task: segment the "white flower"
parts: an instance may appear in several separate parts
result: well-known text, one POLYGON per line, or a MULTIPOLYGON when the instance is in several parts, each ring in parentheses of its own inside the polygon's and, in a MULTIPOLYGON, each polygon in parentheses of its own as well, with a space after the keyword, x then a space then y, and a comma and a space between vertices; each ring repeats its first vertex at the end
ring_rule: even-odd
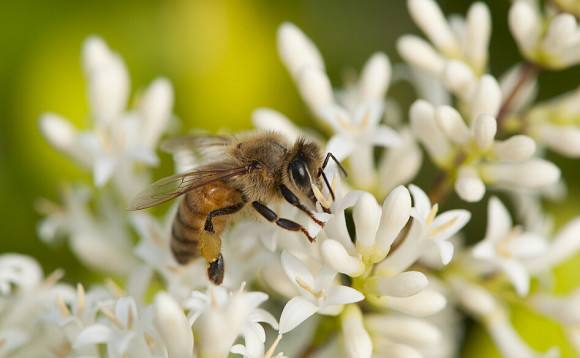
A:
POLYGON ((193 334, 189 323, 182 309, 174 299, 166 293, 158 293, 155 298, 154 309, 154 316, 155 324, 164 342, 167 349, 168 357, 185 358, 193 356, 193 334))
POLYGON ((166 79, 156 79, 141 97, 136 109, 130 112, 125 112, 129 89, 129 81, 127 71, 120 57, 109 49, 101 38, 93 37, 86 40, 83 51, 84 70, 88 81, 88 93, 94 127, 91 131, 79 132, 67 121, 58 115, 50 113, 41 117, 41 130, 52 145, 93 171, 94 181, 97 186, 104 186, 113 176, 120 192, 128 198, 132 197, 136 190, 135 185, 145 185, 133 174, 135 162, 156 165, 158 160, 155 154, 155 147, 171 116, 171 110, 173 103, 173 94, 172 87, 166 79))
POLYGON ((381 207, 370 193, 362 192, 354 202, 348 206, 343 206, 340 211, 335 211, 333 218, 326 224, 325 231, 329 238, 321 243, 321 253, 325 262, 335 270, 353 277, 361 275, 367 266, 383 260, 389 251, 392 243, 409 219, 411 208, 411 196, 406 188, 399 186, 392 191, 381 207), (353 218, 356 231, 356 245, 348 233, 344 216, 344 210, 354 203, 353 218))
POLYGON ((454 94, 463 97, 473 92, 479 78, 486 71, 488 55, 488 45, 491 32, 491 23, 489 9, 483 2, 477 2, 471 5, 465 19, 457 16, 452 17, 448 22, 445 18, 436 2, 432 0, 409 0, 407 4, 412 18, 431 41, 435 48, 421 38, 411 35, 404 35, 397 43, 398 51, 405 61, 440 78, 454 94))
POLYGON ((435 248, 438 252, 442 264, 448 264, 451 260, 453 256, 454 248, 452 243, 447 240, 461 230, 471 218, 471 214, 467 210, 457 209, 438 214, 438 204, 432 205, 425 192, 416 186, 412 185, 409 188, 413 198, 414 206, 411 212, 413 219, 409 232, 399 247, 377 266, 377 272, 389 275, 396 272, 400 272, 408 267, 428 251, 435 248))
POLYGON ((411 181, 417 174, 420 171, 423 157, 422 153, 418 145, 409 128, 406 127, 400 130, 401 144, 383 153, 378 166, 378 187, 381 198, 389 193, 399 185, 405 185, 411 181))
POLYGON ((518 227, 513 228, 510 216, 503 204, 497 198, 493 197, 489 200, 488 211, 488 220, 485 238, 474 247, 472 252, 475 257, 484 261, 492 267, 505 273, 512 283, 519 294, 524 295, 528 294, 530 275, 523 261, 526 259, 544 255, 548 245, 547 241, 542 237, 535 234, 524 232, 518 227))
POLYGON ((469 312, 483 323, 503 356, 512 357, 532 358, 537 357, 559 357, 558 348, 553 348, 545 353, 538 353, 531 349, 521 338, 510 323, 508 315, 503 306, 487 291, 481 287, 457 278, 452 280, 452 287, 456 293, 460 304, 469 312))
POLYGON ((248 357, 261 357, 264 353, 264 343, 266 338, 264 329, 260 323, 267 323, 276 330, 278 324, 271 314, 257 307, 269 298, 264 292, 245 292, 243 283, 238 291, 230 292, 224 287, 210 286, 206 294, 196 291, 192 292, 191 297, 184 301, 184 307, 190 311, 188 315, 193 327, 196 338, 196 351, 201 357, 226 356, 230 350, 237 353, 241 352, 248 357), (233 345, 239 334, 244 336, 245 346, 233 345))
POLYGON ((539 312, 555 320, 564 326, 564 329, 571 343, 578 354, 580 351, 580 317, 578 309, 580 302, 580 290, 576 289, 570 295, 564 296, 555 296, 550 294, 542 293, 537 294, 531 297, 529 303, 530 301, 531 306, 539 312))
POLYGON ((149 347, 147 341, 147 337, 153 337, 149 333, 152 322, 148 322, 148 317, 140 317, 138 311, 137 306, 133 298, 129 297, 121 297, 113 303, 103 302, 100 307, 100 311, 104 317, 98 322, 85 327, 77 336, 72 345, 73 349, 100 344, 105 344, 107 348, 107 353, 109 357, 121 357, 130 352, 135 355, 148 356, 150 355, 149 347))
POLYGON ((492 184, 513 189, 518 188, 534 189, 548 186, 557 182, 560 176, 560 170, 554 164, 543 159, 532 158, 535 152, 535 143, 531 138, 524 135, 515 135, 504 140, 495 140, 498 125, 495 118, 492 114, 481 113, 475 116, 469 128, 462 117, 453 107, 445 106, 435 107, 427 102, 420 100, 415 102, 411 108, 411 123, 414 131, 437 165, 447 170, 458 170, 454 184, 456 193, 463 199, 471 202, 481 200, 486 190, 485 185, 492 184), (457 169, 457 158, 461 158, 457 169))
POLYGON ((398 314, 370 314, 365 316, 364 322, 367 329, 372 338, 375 354, 379 356, 397 356, 422 357, 421 351, 429 351, 435 349, 442 339, 442 334, 434 325, 422 319, 408 317, 398 314))
POLYGON ((376 184, 373 160, 373 146, 389 147, 398 145, 400 141, 398 134, 388 127, 380 124, 383 112, 385 93, 390 82, 391 68, 390 63, 386 55, 379 53, 372 56, 365 65, 358 82, 335 96, 329 79, 324 71, 324 66, 319 53, 309 39, 294 24, 284 23, 278 31, 278 42, 281 56, 293 77, 305 102, 313 113, 333 130, 333 136, 328 143, 327 150, 332 153, 339 159, 356 158, 350 162, 353 179, 359 186, 368 187, 376 184))
POLYGON ((373 347, 371 339, 364 326, 363 317, 361 310, 357 305, 352 304, 346 306, 341 316, 342 337, 344 342, 345 349, 348 357, 355 358, 368 358, 372 357, 373 347))
POLYGON ((16 254, 4 254, 0 256, 0 295, 6 295, 11 293, 14 287, 15 289, 23 291, 28 291, 37 287, 40 283, 43 277, 42 270, 37 262, 33 259, 27 256, 16 254))
POLYGON ((119 275, 126 275, 136 267, 137 262, 131 252, 131 236, 121 219, 125 214, 125 209, 115 204, 112 198, 106 195, 99 196, 97 206, 97 214, 92 213, 89 204, 90 193, 87 187, 73 187, 64 189, 64 207, 59 207, 54 204, 45 201, 41 203, 40 210, 47 216, 38 227, 39 235, 43 240, 52 241, 61 235, 66 235, 73 251, 84 263, 93 268, 103 272, 119 275))
POLYGON ((572 66, 580 62, 580 31, 575 17, 568 13, 549 14, 543 15, 537 5, 531 2, 519 0, 512 5, 509 14, 509 23, 511 31, 521 51, 526 58, 543 66, 553 69, 560 69, 572 66))
POLYGON ((304 263, 290 253, 284 251, 282 254, 282 264, 289 279, 294 284, 300 295, 292 298, 285 305, 280 318, 279 331, 282 334, 289 332, 315 313, 326 314, 338 314, 342 308, 342 305, 357 302, 363 300, 364 296, 358 291, 353 288, 336 284, 336 272, 325 266, 321 266, 315 271, 310 270, 304 263))
POLYGON ((580 88, 576 90, 532 107, 525 115, 527 125, 526 130, 535 140, 560 154, 575 158, 580 157, 580 124, 578 120, 580 116, 580 106, 578 106, 580 99, 580 88))

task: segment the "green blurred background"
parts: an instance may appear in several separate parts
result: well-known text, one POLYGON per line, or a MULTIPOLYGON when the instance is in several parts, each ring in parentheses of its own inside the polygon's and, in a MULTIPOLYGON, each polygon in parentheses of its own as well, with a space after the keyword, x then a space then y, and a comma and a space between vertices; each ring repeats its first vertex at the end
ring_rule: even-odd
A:
MULTIPOLYGON (((90 181, 90 177, 49 146, 41 136, 38 127, 39 114, 48 111, 59 113, 73 121, 80 128, 85 128, 89 122, 84 80, 80 62, 82 40, 93 33, 102 36, 124 59, 130 72, 133 94, 159 75, 168 77, 174 85, 176 96, 174 112, 181 120, 183 132, 196 127, 212 131, 220 129, 233 131, 250 128, 250 114, 256 107, 267 106, 279 110, 303 125, 313 124, 291 80, 278 58, 275 40, 277 26, 284 21, 293 21, 314 39, 323 54, 334 85, 340 85, 342 71, 349 66, 359 68, 374 51, 385 51, 395 64, 401 61, 395 50, 396 39, 402 34, 418 32, 408 16, 404 1, 357 1, 337 0, 276 2, 262 0, 234 1, 165 1, 139 0, 119 1, 26 0, 2 3, 0 17, 0 252, 18 252, 30 254, 39 259, 47 271, 64 266, 70 281, 85 280, 88 274, 78 263, 65 245, 46 246, 38 240, 35 231, 39 216, 34 209, 34 200, 44 197, 57 201, 61 183, 73 181, 90 181)), ((489 1, 494 24, 491 45, 491 71, 497 76, 520 59, 506 24, 509 1, 489 1)), ((516 309, 517 324, 533 347, 543 350, 553 344, 564 344, 563 334, 554 324, 516 309), (541 336, 537 333, 539 324, 543 327, 541 336)), ((549 156, 562 166, 571 192, 565 203, 549 206, 560 224, 580 213, 576 184, 580 178, 576 161, 549 156)), ((580 70, 576 69, 541 76, 540 98, 548 98, 576 87, 580 78, 580 70)), ((566 293, 579 284, 580 259, 576 258, 558 269, 557 292, 566 293)), ((476 350, 483 358, 493 351, 481 329, 476 328, 469 333, 481 338, 466 347, 465 356, 471 356, 476 350)), ((413 99, 413 92, 407 84, 398 84, 388 91, 406 110, 413 99)), ((470 1, 440 1, 446 13, 465 13, 470 1)), ((480 236, 485 223, 484 206, 473 207, 477 214, 469 229, 480 236)), ((427 185, 430 179, 419 178, 417 183, 427 185)), ((564 347, 564 357, 572 354, 569 347, 564 347)))

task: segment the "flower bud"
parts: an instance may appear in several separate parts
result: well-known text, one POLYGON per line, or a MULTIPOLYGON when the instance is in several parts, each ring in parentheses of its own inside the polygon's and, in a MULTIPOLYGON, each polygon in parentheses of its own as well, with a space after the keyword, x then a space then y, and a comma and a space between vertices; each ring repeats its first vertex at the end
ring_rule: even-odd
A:
POLYGON ((164 342, 170 357, 181 357, 185 358, 193 356, 193 335, 188 321, 181 308, 169 294, 165 293, 158 293, 155 298, 154 309, 154 318, 156 326, 164 342))
POLYGON ((294 24, 286 22, 279 27, 277 35, 278 49, 279 54, 282 60, 293 77, 296 79, 303 68, 308 67, 313 67, 317 69, 324 70, 324 65, 322 57, 319 51, 313 42, 294 24))
POLYGON ((483 75, 478 84, 474 95, 470 104, 470 112, 472 121, 476 119, 478 115, 485 113, 492 116, 496 116, 501 105, 502 99, 501 89, 495 78, 489 75, 483 75))
POLYGON ((392 243, 409 220, 411 209, 411 197, 408 189, 403 186, 398 186, 391 192, 385 200, 382 207, 382 215, 380 219, 380 224, 376 236, 375 250, 376 254, 373 258, 373 262, 377 262, 383 259, 388 252, 392 243))
POLYGON ((442 72, 445 66, 445 60, 434 50, 432 46, 422 39, 416 36, 410 35, 404 35, 397 41, 397 48, 400 55, 405 61, 417 67, 433 74, 438 75, 442 72))
POLYGON ((441 166, 445 166, 449 164, 451 149, 450 145, 446 137, 435 121, 435 115, 433 106, 429 103, 423 100, 418 100, 411 106, 410 113, 411 127, 417 138, 422 142, 433 159, 436 162, 441 166))
POLYGON ((372 252, 374 247, 377 230, 381 219, 381 210, 373 195, 366 192, 364 192, 359 199, 353 209, 353 219, 356 224, 356 246, 359 252, 361 252, 365 255, 372 252))
POLYGON ((385 307, 407 314, 417 317, 424 317, 429 316, 438 312, 445 308, 447 302, 445 296, 438 292, 430 289, 424 289, 415 295, 407 297, 399 297, 385 296, 381 297, 380 304, 385 307))
POLYGON ((499 163, 482 165, 481 169, 481 173, 484 180, 489 182, 511 186, 522 187, 531 189, 544 187, 556 183, 560 177, 560 169, 552 163, 542 159, 532 159, 525 162, 519 163, 499 163))
POLYGON ((472 125, 473 136, 476 144, 480 150, 485 151, 490 148, 493 143, 497 130, 497 123, 496 119, 492 115, 486 114, 479 114, 475 119, 472 125))
POLYGON ((509 27, 520 49, 524 54, 529 56, 533 51, 539 37, 541 29, 541 22, 537 12, 530 3, 523 1, 516 1, 509 10, 509 27))
POLYGON ((428 284, 427 278, 423 273, 416 271, 406 271, 390 277, 386 276, 378 275, 371 277, 368 281, 369 290, 379 296, 406 297, 415 295, 424 289, 428 284))
POLYGON ((534 126, 534 136, 542 143, 546 145, 551 149, 563 155, 576 158, 576 157, 580 157, 580 127, 567 125, 561 126, 547 124, 543 124, 534 126))
POLYGON ((322 257, 324 259, 325 263, 338 272, 343 273, 349 276, 354 277, 359 276, 364 270, 364 264, 357 258, 350 256, 342 244, 335 240, 329 239, 323 241, 320 248, 322 257))
POLYGON ((410 14, 414 21, 435 45, 438 49, 448 57, 456 57, 460 52, 456 39, 438 5, 432 0, 408 0, 408 7, 410 14))
POLYGON ((391 74, 391 65, 387 56, 383 53, 375 53, 366 63, 361 74, 359 85, 360 97, 370 101, 384 101, 384 96, 390 82, 391 74))
POLYGON ((534 140, 527 136, 523 135, 515 135, 504 141, 499 141, 493 144, 493 152, 499 160, 506 161, 523 161, 531 158, 535 152, 536 146, 534 140))
POLYGON ((472 4, 467 14, 466 24, 465 55, 476 71, 480 73, 484 71, 487 60, 488 45, 491 32, 491 22, 489 8, 482 1, 472 4))
POLYGON ((482 199, 485 192, 485 185, 474 168, 470 166, 463 166, 459 171, 457 179, 455 183, 455 190, 460 197, 464 200, 468 202, 476 202, 482 199))
POLYGON ((324 72, 316 68, 311 67, 307 67, 300 71, 298 78, 298 86, 302 97, 314 114, 319 115, 327 108, 333 105, 334 101, 333 93, 330 81, 324 72))
POLYGON ((463 62, 455 60, 450 60, 446 65, 443 74, 443 80, 448 88, 454 93, 455 93, 460 97, 465 99, 472 91, 473 87, 478 82, 471 68, 463 62))
POLYGON ((436 118, 437 122, 443 131, 451 141, 457 144, 465 144, 471 137, 471 133, 469 129, 466 125, 463 119, 457 110, 450 106, 445 105, 443 106, 439 106, 436 110, 436 118))
POLYGON ((346 307, 341 315, 341 322, 345 349, 348 357, 355 358, 371 358, 373 349, 371 339, 364 326, 362 314, 358 305, 351 304, 346 307))
POLYGON ((158 78, 150 85, 144 94, 139 104, 139 110, 144 118, 143 129, 140 134, 142 142, 149 148, 154 148, 171 118, 174 96, 172 85, 166 78, 158 78))

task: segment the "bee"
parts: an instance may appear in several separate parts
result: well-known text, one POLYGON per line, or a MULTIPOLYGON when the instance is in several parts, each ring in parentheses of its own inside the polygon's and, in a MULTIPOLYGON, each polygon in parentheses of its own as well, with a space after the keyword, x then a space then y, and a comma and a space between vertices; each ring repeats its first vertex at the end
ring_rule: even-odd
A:
POLYGON ((281 217, 266 205, 284 200, 297 208, 322 227, 324 223, 317 219, 313 210, 318 201, 324 211, 331 212, 317 198, 315 191, 321 192, 323 182, 327 186, 333 199, 334 195, 324 171, 330 158, 334 160, 342 172, 346 173, 336 158, 330 152, 323 158, 321 148, 315 143, 301 138, 291 143, 280 134, 273 132, 249 134, 239 139, 232 136, 195 135, 175 138, 164 144, 164 148, 169 151, 185 148, 206 154, 206 158, 211 157, 208 163, 187 172, 160 179, 134 198, 129 210, 145 209, 182 196, 172 225, 170 247, 175 260, 183 266, 201 255, 206 261, 208 279, 218 285, 223 281, 225 265, 221 250, 221 234, 230 220, 246 208, 253 210, 266 220, 283 229, 302 233, 311 242, 315 240, 304 227, 295 221, 281 217))

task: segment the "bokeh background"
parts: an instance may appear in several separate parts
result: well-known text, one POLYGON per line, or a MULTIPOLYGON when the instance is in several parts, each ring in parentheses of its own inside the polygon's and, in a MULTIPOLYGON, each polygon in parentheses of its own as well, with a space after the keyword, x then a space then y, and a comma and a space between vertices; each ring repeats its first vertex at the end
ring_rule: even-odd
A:
MULTIPOLYGON (((35 228, 40 217, 33 207, 36 199, 43 197, 58 201, 60 187, 65 182, 90 180, 90 176, 80 171, 66 158, 51 148, 40 135, 37 122, 41 113, 48 111, 59 113, 70 119, 81 129, 89 124, 85 85, 80 60, 81 43, 88 35, 99 34, 124 58, 130 73, 134 94, 159 75, 166 76, 174 85, 176 100, 174 111, 181 121, 180 133, 196 128, 233 131, 250 128, 250 114, 256 107, 266 106, 278 109, 303 126, 313 124, 276 52, 276 28, 284 21, 293 21, 314 39, 323 54, 334 85, 340 85, 343 72, 350 66, 359 68, 374 51, 385 51, 395 64, 401 62, 395 48, 396 40, 402 34, 419 32, 408 16, 404 1, 353 1, 343 0, 301 1, 266 1, 110 0, 88 1, 59 0, 2 2, 0 10, 0 252, 19 252, 36 256, 47 272, 63 266, 70 281, 98 280, 77 262, 65 244, 48 246, 38 240, 35 228)), ((506 0, 488 1, 494 22, 490 52, 491 72, 497 76, 521 59, 507 28, 507 13, 510 3, 506 0)), ((560 346, 564 356, 573 356, 561 330, 555 324, 521 308, 515 308, 514 319, 525 339, 536 349, 543 350, 555 344, 560 346)), ((564 202, 547 204, 558 226, 580 213, 579 192, 580 168, 577 161, 548 156, 562 167, 569 186, 569 194, 564 202)), ((575 88, 580 81, 580 69, 542 74, 539 97, 548 98, 575 88)), ((489 357, 497 354, 483 330, 470 323, 467 333, 470 339, 463 352, 466 357, 489 357)), ((557 268, 555 292, 567 293, 580 284, 580 256, 557 268)), ((413 89, 403 82, 392 87, 388 93, 406 110, 414 98, 413 89)), ((476 214, 468 230, 479 238, 485 225, 485 207, 481 205, 470 207, 476 214)), ((471 1, 440 1, 446 13, 465 13, 471 1)), ((170 174, 171 169, 170 157, 162 157, 163 163, 158 175, 170 174)), ((419 185, 429 185, 430 177, 417 178, 419 185)))

